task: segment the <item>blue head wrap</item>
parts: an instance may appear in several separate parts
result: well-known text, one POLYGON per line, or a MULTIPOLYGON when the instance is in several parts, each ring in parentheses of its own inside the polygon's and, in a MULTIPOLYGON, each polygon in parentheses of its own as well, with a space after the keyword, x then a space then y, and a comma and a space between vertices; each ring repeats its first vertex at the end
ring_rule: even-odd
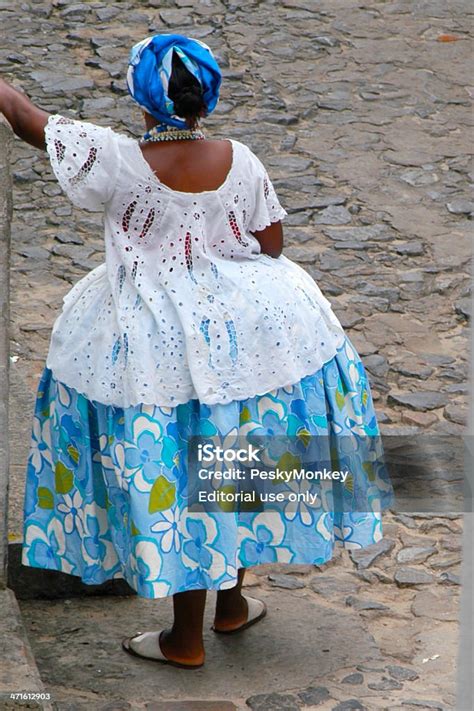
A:
POLYGON ((157 126, 158 130, 165 130, 167 124, 181 128, 188 128, 185 120, 175 114, 174 104, 168 95, 168 86, 172 68, 172 55, 175 50, 186 67, 202 86, 204 100, 207 110, 207 115, 214 109, 218 101, 220 84, 222 80, 221 72, 210 48, 203 41, 176 34, 161 34, 146 38, 133 46, 131 50, 127 75, 127 85, 129 93, 139 106, 165 125, 157 126))

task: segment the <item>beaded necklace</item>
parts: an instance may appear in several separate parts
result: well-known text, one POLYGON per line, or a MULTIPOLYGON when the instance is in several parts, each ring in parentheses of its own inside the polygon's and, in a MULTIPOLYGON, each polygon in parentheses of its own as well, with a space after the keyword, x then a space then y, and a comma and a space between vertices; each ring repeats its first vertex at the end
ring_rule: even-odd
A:
POLYGON ((200 128, 188 129, 183 129, 175 127, 165 123, 161 123, 154 126, 144 134, 140 140, 141 143, 187 139, 194 140, 202 140, 206 138, 203 132, 200 128))

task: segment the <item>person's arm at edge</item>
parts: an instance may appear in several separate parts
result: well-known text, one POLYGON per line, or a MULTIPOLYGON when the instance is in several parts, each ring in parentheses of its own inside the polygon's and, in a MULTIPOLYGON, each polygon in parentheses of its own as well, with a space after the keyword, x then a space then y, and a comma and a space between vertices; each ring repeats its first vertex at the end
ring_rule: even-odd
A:
POLYGON ((49 113, 35 106, 26 95, 19 91, 0 77, 0 111, 5 117, 16 135, 21 139, 35 147, 44 150, 46 149, 44 130, 50 115, 49 113))
POLYGON ((261 248, 261 252, 273 258, 277 258, 281 255, 283 247, 283 233, 281 220, 272 223, 264 229, 262 230, 251 232, 260 244, 261 248))

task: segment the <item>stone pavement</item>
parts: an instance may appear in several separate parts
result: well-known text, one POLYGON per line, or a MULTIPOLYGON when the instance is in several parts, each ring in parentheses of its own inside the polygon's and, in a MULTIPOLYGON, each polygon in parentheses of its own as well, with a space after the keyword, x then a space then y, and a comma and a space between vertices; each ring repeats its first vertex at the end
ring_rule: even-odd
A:
MULTIPOLYGON (((23 623, 21 613, 14 595, 10 589, 0 589, 0 706, 2 710, 18 708, 21 704, 18 700, 10 698, 10 694, 21 692, 33 695, 40 699, 47 699, 47 695, 40 677, 23 623)), ((30 704, 29 708, 41 708, 45 711, 49 711, 53 707, 46 701, 40 704, 30 704)))
MULTIPOLYGON (((281 565, 256 567, 246 574, 246 593, 266 600, 270 612, 265 620, 240 635, 224 639, 211 633, 213 593, 209 593, 205 624, 206 662, 204 669, 188 672, 130 658, 120 649, 121 638, 134 632, 168 625, 171 613, 171 600, 150 601, 134 597, 97 597, 20 601, 20 605, 43 681, 61 711, 120 709, 173 711, 172 700, 220 701, 219 711, 226 711, 223 701, 234 704, 228 710, 287 711, 316 708, 320 711, 348 711, 352 709, 407 711, 418 709, 456 709, 454 669, 458 642, 458 579, 452 571, 460 561, 460 524, 454 517, 437 518, 387 515, 383 542, 350 556, 338 550, 334 560, 322 567, 281 565)), ((198 708, 191 704, 179 708, 189 711, 198 708)))
MULTIPOLYGON (((467 392, 467 325, 469 316, 470 198, 469 126, 472 89, 468 84, 470 2, 433 0, 361 3, 350 0, 303 0, 224 2, 217 0, 148 0, 129 2, 25 2, 17 6, 0 0, 0 17, 5 38, 0 55, 0 69, 46 110, 59 111, 139 136, 141 116, 126 94, 124 74, 129 45, 152 32, 179 32, 203 39, 212 46, 225 73, 220 104, 205 123, 209 137, 234 137, 248 144, 262 159, 289 214, 285 221, 286 254, 308 270, 330 300, 370 373, 377 412, 386 434, 463 433, 467 392)), ((250 708, 296 708, 310 699, 302 691, 312 685, 326 687, 330 698, 310 702, 319 709, 454 708, 454 668, 461 519, 426 515, 388 517, 387 538, 396 544, 366 570, 345 559, 328 565, 328 571, 295 574, 287 592, 260 574, 258 592, 292 616, 291 631, 276 617, 265 622, 267 632, 249 631, 250 654, 243 647, 224 675, 215 671, 221 649, 214 641, 208 670, 193 674, 194 681, 164 669, 151 676, 117 652, 117 637, 130 629, 129 619, 145 615, 143 600, 23 603, 42 675, 67 708, 123 697, 132 705, 169 696, 172 688, 183 698, 220 698, 236 702, 274 689, 293 698, 249 701, 250 708), (336 611, 329 653, 317 632, 328 610, 336 611), (78 672, 91 650, 110 678, 102 682, 99 672, 78 672), (352 651, 345 642, 357 629, 366 631, 352 651), (315 590, 311 578, 329 581, 330 594, 315 590), (125 623, 111 616, 111 603, 123 606, 125 623), (105 623, 104 640, 95 633, 91 619, 105 623), (237 694, 233 673, 246 680, 244 693, 237 694), (311 641, 305 637, 310 609, 314 615, 311 641), (60 659, 50 642, 65 644, 60 659), (282 652, 279 641, 285 633, 289 648, 282 652), (67 629, 84 624, 84 630, 68 634, 67 629), (215 684, 224 683, 229 675, 229 693, 215 684)), ((100 218, 71 207, 62 195, 44 155, 17 141, 14 147, 14 222, 12 227, 11 500, 11 539, 19 539, 24 475, 35 390, 45 361, 51 327, 69 287, 104 259, 100 218)), ((169 602, 155 603, 163 619, 169 602)))

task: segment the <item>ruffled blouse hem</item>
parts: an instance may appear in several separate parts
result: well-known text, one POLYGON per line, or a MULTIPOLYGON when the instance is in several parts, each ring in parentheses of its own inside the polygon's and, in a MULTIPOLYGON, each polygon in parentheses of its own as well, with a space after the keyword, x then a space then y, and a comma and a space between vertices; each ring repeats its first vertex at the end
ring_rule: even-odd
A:
POLYGON ((198 396, 196 390, 187 395, 169 397, 145 397, 138 400, 132 398, 126 405, 123 401, 109 401, 104 403, 84 388, 79 388, 70 376, 70 371, 62 371, 60 367, 51 364, 48 356, 45 364, 51 371, 55 379, 82 395, 92 403, 97 403, 114 407, 126 408, 141 405, 152 405, 160 407, 173 407, 186 404, 192 400, 196 400, 205 405, 227 405, 233 402, 244 401, 259 396, 265 395, 279 388, 292 387, 306 377, 313 375, 321 369, 325 364, 333 359, 337 351, 342 345, 345 339, 345 334, 342 330, 337 336, 330 349, 319 359, 315 359, 312 364, 298 369, 292 378, 283 382, 276 377, 267 379, 257 388, 241 393, 236 393, 235 397, 223 398, 219 392, 208 397, 198 396))

